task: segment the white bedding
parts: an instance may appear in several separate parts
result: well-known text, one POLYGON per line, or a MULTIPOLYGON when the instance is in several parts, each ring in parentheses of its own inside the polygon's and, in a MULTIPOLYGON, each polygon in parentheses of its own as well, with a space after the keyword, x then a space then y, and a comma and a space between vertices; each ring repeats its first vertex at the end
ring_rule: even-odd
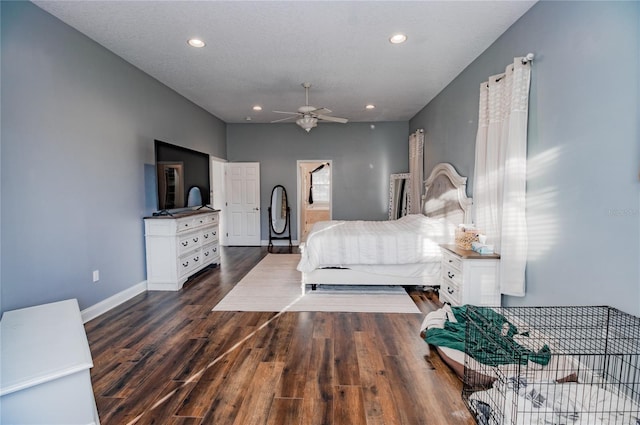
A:
POLYGON ((454 239, 455 226, 444 219, 429 218, 421 214, 411 214, 398 220, 386 221, 326 221, 315 223, 305 242, 301 247, 301 259, 297 267, 298 271, 307 272, 324 267, 348 267, 356 265, 395 265, 425 263, 441 263, 441 251, 439 245, 453 243, 454 239))

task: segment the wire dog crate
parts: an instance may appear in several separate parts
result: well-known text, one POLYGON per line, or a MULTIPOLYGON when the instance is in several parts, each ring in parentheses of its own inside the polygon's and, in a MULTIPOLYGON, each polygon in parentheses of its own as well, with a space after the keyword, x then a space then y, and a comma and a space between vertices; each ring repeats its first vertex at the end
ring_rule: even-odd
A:
POLYGON ((465 354, 465 365, 463 381, 463 400, 480 425, 556 424, 561 425, 577 424, 640 425, 640 318, 607 306, 547 307, 514 307, 492 308, 468 306, 466 311, 465 354))

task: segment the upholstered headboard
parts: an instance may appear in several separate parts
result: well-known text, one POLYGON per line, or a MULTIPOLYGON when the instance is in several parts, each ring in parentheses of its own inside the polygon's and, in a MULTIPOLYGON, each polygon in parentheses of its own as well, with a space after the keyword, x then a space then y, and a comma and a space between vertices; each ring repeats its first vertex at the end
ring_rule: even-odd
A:
POLYGON ((452 165, 448 163, 439 163, 434 168, 424 184, 425 189, 422 198, 422 213, 429 217, 438 218, 442 217, 455 224, 470 223, 471 219, 471 211, 472 199, 467 197, 466 192, 466 184, 467 178, 460 176, 452 165))

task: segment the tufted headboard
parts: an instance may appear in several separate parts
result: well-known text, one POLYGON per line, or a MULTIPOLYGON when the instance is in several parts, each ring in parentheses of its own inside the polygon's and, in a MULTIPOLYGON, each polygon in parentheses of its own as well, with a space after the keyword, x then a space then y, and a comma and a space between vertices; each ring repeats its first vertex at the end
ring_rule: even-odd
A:
POLYGON ((467 178, 460 176, 452 165, 448 163, 440 163, 435 166, 427 179, 424 183, 425 190, 422 199, 422 213, 428 217, 439 218, 443 217, 454 224, 470 223, 471 219, 471 211, 472 199, 467 197, 466 192, 466 184, 467 178))

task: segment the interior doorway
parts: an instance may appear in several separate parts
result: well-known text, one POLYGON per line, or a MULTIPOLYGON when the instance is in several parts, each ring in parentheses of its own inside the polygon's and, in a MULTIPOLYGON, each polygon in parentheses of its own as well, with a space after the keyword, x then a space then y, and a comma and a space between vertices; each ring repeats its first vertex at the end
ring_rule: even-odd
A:
POLYGON ((332 219, 332 160, 298 160, 297 164, 298 176, 297 180, 298 242, 304 242, 309 231, 315 222, 328 220, 332 219))

